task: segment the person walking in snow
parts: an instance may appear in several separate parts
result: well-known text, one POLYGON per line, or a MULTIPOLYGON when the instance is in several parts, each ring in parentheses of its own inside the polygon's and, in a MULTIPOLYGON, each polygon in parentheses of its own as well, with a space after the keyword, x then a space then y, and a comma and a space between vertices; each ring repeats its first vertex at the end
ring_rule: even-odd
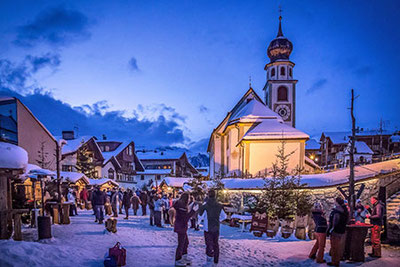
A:
POLYGON ((147 205, 148 200, 148 196, 146 192, 147 191, 143 191, 141 192, 139 198, 140 196, 142 211, 142 215, 144 216, 146 215, 147 205))
POLYGON ((88 191, 86 188, 86 186, 80 193, 81 204, 82 203, 84 203, 84 207, 87 208, 87 203, 89 198, 88 191))
POLYGON ((168 199, 166 194, 164 194, 162 198, 163 203, 164 201, 164 205, 163 214, 164 224, 169 224, 169 217, 168 213, 170 206, 169 202, 170 203, 169 199, 168 199))
POLYGON ((93 204, 95 208, 96 212, 95 211, 96 217, 95 223, 96 222, 98 222, 100 224, 102 224, 104 219, 104 205, 106 201, 106 196, 105 192, 102 192, 98 187, 93 193, 93 204))
POLYGON ((216 199, 216 194, 214 190, 210 190, 208 193, 208 200, 200 207, 198 212, 199 222, 204 221, 203 226, 204 232, 204 236, 206 245, 207 265, 210 266, 214 261, 214 266, 218 265, 219 259, 219 240, 220 222, 227 218, 226 214, 223 209, 223 205, 219 203, 216 199))
POLYGON ((158 227, 162 227, 162 214, 164 207, 165 204, 161 197, 161 195, 157 195, 155 198, 154 206, 154 211, 155 225, 158 227))
POLYGON ((316 259, 317 264, 318 263, 323 263, 326 261, 323 259, 326 240, 326 234, 328 226, 327 223, 321 204, 317 202, 314 206, 312 210, 312 217, 315 224, 315 228, 314 232, 316 239, 316 241, 309 255, 309 258, 314 259, 316 259))
POLYGON ((73 190, 74 189, 69 189, 68 193, 67 194, 67 199, 66 203, 70 203, 70 206, 69 215, 72 216, 78 215, 77 211, 76 200, 73 190))
POLYGON ((187 256, 189 242, 187 234, 188 226, 188 222, 191 216, 198 210, 198 206, 193 204, 195 203, 193 201, 191 205, 189 205, 189 199, 190 195, 186 191, 181 195, 180 199, 175 202, 173 206, 176 211, 176 219, 174 225, 174 232, 176 232, 178 236, 178 245, 176 250, 175 259, 175 266, 183 266, 190 265, 191 263, 187 256))
POLYGON ((119 210, 119 214, 124 214, 122 213, 123 203, 123 194, 122 189, 120 189, 116 192, 118 193, 118 198, 119 210))
POLYGON ((125 211, 125 215, 126 215, 124 219, 128 219, 129 217, 129 209, 131 205, 131 203, 129 193, 130 192, 126 191, 123 194, 122 203, 125 211))
POLYGON ((131 199, 132 207, 135 217, 137 214, 137 210, 139 209, 139 205, 141 205, 141 201, 139 197, 134 193, 133 194, 133 195, 131 199))
POLYGON ((113 213, 113 217, 118 217, 118 212, 117 205, 119 201, 119 196, 118 191, 114 188, 112 191, 111 197, 110 200, 113 213))
POLYGON ((155 217, 154 211, 155 205, 154 200, 152 196, 149 196, 148 205, 149 205, 150 215, 149 217, 150 221, 150 225, 153 226, 155 222, 154 222, 155 220, 154 215, 155 217))
POLYGON ((330 235, 331 251, 331 262, 326 263, 331 266, 339 266, 340 262, 343 252, 344 247, 343 242, 345 234, 347 224, 349 216, 348 210, 343 199, 340 197, 335 198, 335 206, 332 211, 329 218, 329 222, 328 235, 330 235))

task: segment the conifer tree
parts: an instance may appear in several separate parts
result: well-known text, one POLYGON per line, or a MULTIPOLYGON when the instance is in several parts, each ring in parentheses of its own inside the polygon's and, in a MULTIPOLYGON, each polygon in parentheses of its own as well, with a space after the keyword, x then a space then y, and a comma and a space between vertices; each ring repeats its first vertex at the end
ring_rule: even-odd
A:
POLYGON ((84 145, 78 150, 77 155, 77 161, 76 166, 79 172, 80 172, 86 175, 87 177, 92 178, 96 178, 95 175, 95 167, 91 153, 88 148, 87 145, 84 145))
POLYGON ((204 199, 206 193, 206 189, 204 184, 200 177, 193 177, 192 180, 191 178, 187 184, 192 188, 192 194, 196 200, 201 201, 204 199))

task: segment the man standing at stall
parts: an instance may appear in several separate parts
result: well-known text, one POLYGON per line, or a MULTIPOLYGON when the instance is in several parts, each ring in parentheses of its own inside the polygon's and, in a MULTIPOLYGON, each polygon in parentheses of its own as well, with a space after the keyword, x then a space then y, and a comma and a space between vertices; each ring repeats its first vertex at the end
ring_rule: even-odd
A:
POLYGON ((372 253, 368 253, 371 257, 380 258, 381 256, 381 232, 383 223, 384 207, 383 203, 380 201, 375 197, 371 197, 370 201, 373 206, 373 211, 372 209, 371 215, 367 215, 367 218, 369 218, 371 223, 374 226, 371 230, 372 253))

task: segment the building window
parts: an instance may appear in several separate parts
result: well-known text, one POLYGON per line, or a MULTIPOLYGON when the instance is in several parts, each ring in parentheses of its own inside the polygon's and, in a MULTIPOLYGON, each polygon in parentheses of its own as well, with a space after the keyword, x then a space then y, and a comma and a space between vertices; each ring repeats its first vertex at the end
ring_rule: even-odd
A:
POLYGON ((156 175, 156 180, 160 180, 161 179, 160 175, 156 175))
POLYGON ((288 89, 286 87, 282 86, 281 85, 278 89, 277 100, 280 101, 288 101, 288 89))
POLYGON ((292 77, 292 68, 289 68, 289 76, 292 77))
POLYGON ((283 76, 285 75, 285 68, 283 67, 281 67, 280 71, 280 75, 283 76))
POLYGON ((271 71, 271 77, 274 77, 275 75, 275 68, 272 68, 271 71))
POLYGON ((108 171, 108 178, 110 179, 114 179, 114 170, 110 168, 108 171))
POLYGON ((12 99, 13 100, 9 100, 1 101, 0 104, 0 140, 15 144, 18 144, 17 123, 17 106, 16 101, 12 99))
POLYGON ((145 178, 145 176, 144 175, 140 175, 140 180, 144 180, 145 178))
POLYGON ((71 165, 62 165, 62 171, 65 172, 72 172, 73 170, 73 166, 71 165))
POLYGON ((132 145, 129 145, 128 148, 128 155, 132 156, 133 154, 133 149, 132 145))

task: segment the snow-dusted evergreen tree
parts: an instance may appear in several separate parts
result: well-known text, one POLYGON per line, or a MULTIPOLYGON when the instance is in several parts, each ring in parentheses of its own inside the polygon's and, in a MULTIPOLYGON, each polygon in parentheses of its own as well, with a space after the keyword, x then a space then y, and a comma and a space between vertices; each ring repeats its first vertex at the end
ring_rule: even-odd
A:
POLYGON ((273 164, 271 173, 273 177, 264 179, 265 183, 263 190, 258 202, 257 211, 262 212, 266 212, 271 216, 275 217, 276 216, 281 219, 286 219, 293 218, 296 213, 297 209, 296 205, 297 203, 296 197, 298 197, 298 193, 296 193, 296 189, 299 186, 298 181, 300 181, 300 172, 290 175, 288 168, 288 163, 290 158, 294 152, 286 154, 285 149, 286 142, 282 141, 278 151, 276 162, 273 164))
POLYGON ((188 183, 187 183, 192 189, 191 193, 197 201, 202 201, 204 198, 206 194, 206 188, 200 177, 192 177, 194 178, 190 179, 188 183))
POLYGON ((40 148, 38 151, 38 158, 36 161, 39 166, 43 169, 47 169, 51 162, 48 159, 49 153, 45 151, 45 141, 44 141, 40 143, 40 148))
POLYGON ((296 215, 303 216, 309 214, 313 205, 311 198, 311 194, 310 194, 309 190, 305 189, 306 184, 302 184, 301 181, 301 174, 303 170, 302 168, 297 167, 294 171, 293 175, 293 179, 296 186, 297 190, 295 190, 295 196, 294 196, 296 203, 295 202, 296 208, 296 215))
POLYGON ((84 145, 78 150, 77 155, 77 161, 76 166, 79 172, 84 173, 87 177, 92 178, 96 178, 95 175, 95 167, 91 153, 86 145, 84 145))

